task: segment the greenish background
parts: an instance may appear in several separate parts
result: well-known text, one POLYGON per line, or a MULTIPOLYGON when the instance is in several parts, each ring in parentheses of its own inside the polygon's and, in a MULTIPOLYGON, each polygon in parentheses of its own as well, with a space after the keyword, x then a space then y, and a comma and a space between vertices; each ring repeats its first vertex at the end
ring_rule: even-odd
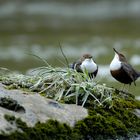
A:
MULTIPOLYGON (((61 44, 64 52, 70 63, 79 58, 83 53, 91 53, 98 64, 100 71, 95 81, 119 88, 120 88, 121 84, 111 78, 109 71, 109 65, 114 55, 113 48, 114 47, 119 51, 123 52, 127 57, 129 61, 136 69, 140 71, 140 14, 140 0, 117 0, 119 1, 111 0, 93 0, 95 1, 87 0, 88 1, 80 0, 75 1, 65 0, 47 0, 49 1, 41 0, 40 1, 34 0, 23 1, 13 0, 7 0, 5 1, 1 0, 0 3, 0 66, 8 68, 11 70, 18 71, 22 73, 27 73, 30 69, 45 65, 44 63, 33 56, 32 53, 46 59, 54 67, 60 66, 61 67, 67 67, 59 47, 59 41, 61 44)), ((140 79, 137 82, 137 87, 132 85, 129 91, 133 93, 137 96, 140 96, 140 79)))

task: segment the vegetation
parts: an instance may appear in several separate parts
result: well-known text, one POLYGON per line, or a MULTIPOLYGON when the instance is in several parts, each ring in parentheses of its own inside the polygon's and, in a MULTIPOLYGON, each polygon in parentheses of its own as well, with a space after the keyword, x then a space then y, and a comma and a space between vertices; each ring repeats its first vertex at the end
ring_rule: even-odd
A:
POLYGON ((58 68, 54 68, 47 64, 49 66, 45 67, 41 67, 36 69, 32 71, 32 75, 28 76, 23 75, 19 74, 14 74, 14 73, 3 76, 1 76, 2 83, 8 85, 7 88, 11 89, 16 88, 22 88, 26 90, 35 91, 36 91, 48 98, 51 98, 61 102, 78 104, 84 106, 86 102, 87 103, 88 103, 88 99, 93 100, 92 101, 95 107, 96 105, 103 106, 101 105, 111 107, 112 103, 112 94, 114 90, 113 88, 106 87, 105 83, 102 85, 98 83, 94 82, 94 80, 90 78, 87 72, 83 73, 79 73, 73 70, 68 68, 66 69, 58 68))
POLYGON ((119 138, 124 139, 128 139, 137 135, 140 134, 140 118, 134 113, 135 109, 140 109, 140 102, 136 100, 134 96, 130 94, 116 90, 98 82, 93 81, 88 75, 86 71, 83 73, 78 73, 73 70, 68 68, 64 69, 60 68, 54 68, 45 61, 47 66, 38 68, 33 70, 30 75, 24 75, 6 72, 4 76, 1 73, 0 79, 3 84, 8 85, 5 87, 11 89, 16 88, 20 88, 26 91, 32 91, 32 95, 36 91, 45 97, 54 99, 60 102, 72 104, 73 103, 84 106, 88 109, 89 113, 88 117, 80 121, 76 122, 75 126, 71 127, 66 124, 62 124, 54 120, 48 120, 47 122, 43 123, 38 122, 34 127, 28 127, 28 125, 19 119, 12 116, 5 115, 5 118, 9 123, 16 124, 18 130, 9 134, 2 133, 0 136, 1 139, 16 140, 20 139, 29 140, 29 139, 36 140, 64 140, 62 139, 69 140, 73 139, 80 140, 90 140, 94 139, 98 140, 111 139, 117 139, 119 138))
POLYGON ((122 95, 118 95, 116 99, 113 100, 113 104, 112 108, 108 108, 101 106, 93 109, 93 107, 89 105, 89 116, 82 120, 77 122, 74 127, 71 127, 66 124, 62 124, 58 122, 55 120, 50 120, 45 123, 41 123, 39 122, 33 127, 29 127, 23 122, 19 119, 12 116, 5 115, 5 119, 10 123, 16 123, 17 127, 20 131, 18 131, 14 132, 9 135, 8 135, 4 133, 0 135, 0 138, 5 139, 12 140, 16 140, 21 139, 28 140, 32 139, 33 140, 90 140, 94 139, 98 140, 113 139, 128 139, 128 140, 133 137, 137 136, 137 134, 140 134, 140 118, 139 118, 131 111, 136 108, 140 108, 140 102, 136 101, 133 97, 128 96, 124 98, 122 95))

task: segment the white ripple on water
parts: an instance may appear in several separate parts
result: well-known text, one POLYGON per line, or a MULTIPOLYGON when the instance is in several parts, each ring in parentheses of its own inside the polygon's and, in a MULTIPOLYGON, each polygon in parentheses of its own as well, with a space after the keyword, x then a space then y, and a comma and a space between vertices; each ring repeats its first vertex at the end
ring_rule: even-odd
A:
POLYGON ((140 65, 140 56, 138 55, 133 55, 130 60, 130 63, 134 65, 140 65))
POLYGON ((34 15, 49 15, 57 17, 61 16, 67 18, 67 19, 72 18, 78 19, 80 18, 98 19, 110 18, 128 16, 128 15, 134 17, 139 16, 140 10, 140 1, 138 0, 128 1, 127 4, 118 0, 119 1, 99 1, 87 3, 70 4, 66 3, 54 2, 28 2, 30 3, 14 1, 5 3, 0 6, 0 16, 7 16, 12 15, 18 13, 24 13, 24 14, 33 16, 34 15))
POLYGON ((101 65, 97 66, 99 67, 98 71, 98 75, 101 77, 105 77, 104 78, 109 75, 110 75, 109 65, 101 65))
POLYGON ((6 48, 2 48, 1 46, 0 51, 1 49, 0 54, 0 59, 3 60, 10 60, 8 61, 12 60, 17 61, 22 61, 27 57, 25 53, 24 53, 27 47, 20 47, 20 48, 17 46, 13 46, 6 48))
MULTIPOLYGON (((89 45, 87 44, 81 45, 77 47, 75 47, 71 45, 67 44, 63 44, 63 46, 65 46, 63 51, 64 51, 67 57, 74 57, 78 59, 84 54, 86 53, 90 53, 93 57, 94 58, 96 58, 100 56, 100 55, 104 55, 108 53, 107 48, 104 47, 106 46, 99 46, 89 45)), ((60 52, 59 56, 60 55, 62 56, 60 52)))
POLYGON ((140 100, 140 96, 136 96, 136 99, 139 100, 140 100))
MULTIPOLYGON (((52 46, 43 46, 36 44, 35 44, 31 46, 19 46, 21 47, 14 45, 16 46, 12 46, 5 48, 1 47, 0 55, 0 59, 3 60, 10 60, 12 59, 16 61, 22 61, 28 57, 30 56, 27 54, 34 54, 43 58, 50 59, 52 59, 52 56, 63 57, 61 53, 60 48, 52 46)), ((80 47, 75 47, 71 45, 67 44, 65 44, 63 50, 65 54, 68 58, 74 58, 72 57, 79 58, 82 54, 86 53, 90 53, 93 54, 94 58, 96 58, 100 55, 108 54, 106 48, 102 47, 102 46, 97 48, 95 47, 82 46, 80 47)))

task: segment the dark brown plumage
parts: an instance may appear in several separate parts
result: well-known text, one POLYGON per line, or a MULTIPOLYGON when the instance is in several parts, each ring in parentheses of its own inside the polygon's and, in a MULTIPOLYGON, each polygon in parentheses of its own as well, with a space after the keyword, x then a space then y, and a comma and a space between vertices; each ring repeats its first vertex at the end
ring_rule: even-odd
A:
POLYGON ((114 59, 112 61, 110 65, 110 71, 112 76, 118 81, 122 83, 131 85, 132 81, 134 84, 135 85, 136 85, 135 81, 140 77, 140 72, 137 72, 127 61, 124 55, 120 53, 114 49, 115 53, 114 59))

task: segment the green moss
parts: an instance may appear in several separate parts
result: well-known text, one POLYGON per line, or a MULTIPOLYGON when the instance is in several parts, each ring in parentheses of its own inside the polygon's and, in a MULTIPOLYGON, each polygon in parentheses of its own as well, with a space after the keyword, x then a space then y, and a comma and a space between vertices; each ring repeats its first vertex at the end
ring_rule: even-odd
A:
POLYGON ((16 117, 15 119, 15 116, 10 116, 6 114, 5 113, 4 117, 8 122, 12 122, 15 121, 16 117))
POLYGON ((75 132, 74 132, 72 128, 66 124, 62 124, 55 120, 50 120, 45 123, 41 123, 39 122, 33 127, 27 127, 26 123, 25 123, 19 119, 14 118, 16 117, 5 115, 6 120, 12 122, 10 121, 14 121, 16 123, 17 127, 18 128, 22 130, 22 133, 21 131, 17 131, 10 134, 11 135, 1 134, 0 137, 1 138, 8 140, 41 140, 69 140, 73 139, 80 140, 82 137, 75 132))
POLYGON ((17 131, 8 135, 1 135, 2 137, 4 136, 9 140, 16 140, 21 139, 28 140, 32 139, 33 140, 85 140, 94 139, 99 140, 124 138, 130 140, 128 139, 132 137, 135 135, 140 134, 140 118, 139 118, 133 113, 133 109, 136 109, 140 107, 140 102, 129 96, 128 97, 124 99, 119 94, 116 98, 116 94, 114 94, 113 105, 111 108, 100 106, 95 107, 94 109, 91 102, 91 107, 89 103, 89 105, 88 109, 89 113, 88 117, 82 120, 77 122, 74 127, 71 127, 66 124, 59 123, 59 122, 54 120, 50 120, 45 123, 41 123, 39 122, 33 127, 29 127, 23 122, 21 120, 11 116, 5 115, 6 120, 10 122, 15 121, 17 125, 18 128, 22 130, 22 132, 17 131))
POLYGON ((107 117, 107 118, 104 116, 100 114, 92 116, 90 116, 82 121, 77 123, 75 128, 81 131, 78 132, 85 137, 83 138, 86 139, 89 137, 95 139, 101 139, 102 136, 102 139, 109 138, 114 138, 118 136, 119 135, 126 136, 123 134, 127 134, 127 131, 124 125, 121 121, 118 120, 113 117, 107 117))
POLYGON ((133 109, 139 108, 140 102, 136 100, 132 97, 128 95, 127 95, 126 99, 121 97, 125 95, 118 95, 114 94, 113 105, 111 108, 103 107, 102 106, 94 108, 92 107, 89 108, 89 116, 83 120, 78 122, 75 126, 74 130, 81 134, 82 136, 83 134, 84 139, 92 138, 95 139, 99 139, 99 140, 111 138, 113 139, 121 137, 124 137, 128 139, 134 135, 136 134, 140 134, 140 118, 139 118, 133 113, 133 109))

